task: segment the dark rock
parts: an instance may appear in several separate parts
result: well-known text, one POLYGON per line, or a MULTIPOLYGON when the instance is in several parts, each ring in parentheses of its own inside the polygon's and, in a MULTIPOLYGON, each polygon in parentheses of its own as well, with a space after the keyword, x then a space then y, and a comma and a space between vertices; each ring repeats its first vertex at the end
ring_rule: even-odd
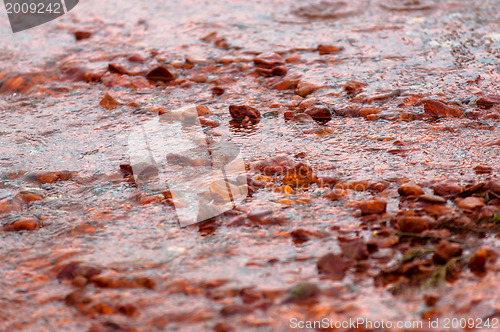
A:
POLYGON ((461 192, 463 188, 460 186, 453 183, 450 183, 446 182, 444 183, 440 183, 435 185, 433 188, 434 193, 441 196, 446 197, 455 195, 461 192))
POLYGON ((85 265, 77 262, 71 262, 64 266, 58 273, 56 278, 60 281, 63 280, 73 280, 78 277, 83 277, 89 279, 100 274, 103 271, 99 268, 85 265))
POLYGON ((342 254, 342 256, 349 259, 358 260, 364 260, 368 258, 369 254, 367 245, 364 241, 363 239, 357 239, 352 241, 346 242, 341 244, 342 254))
POLYGON ((363 89, 366 85, 365 83, 357 81, 349 81, 347 82, 346 82, 343 88, 346 92, 348 94, 357 94, 363 91, 363 89))
POLYGON ((442 240, 436 248, 433 257, 434 262, 437 264, 446 264, 451 258, 458 257, 462 255, 462 247, 458 244, 450 242, 446 240, 442 240))
POLYGON ((31 231, 36 230, 40 228, 41 227, 41 223, 38 217, 32 216, 21 217, 17 216, 10 220, 5 224, 4 223, 3 229, 6 231, 24 231, 22 230, 31 231))
POLYGON ((466 197, 468 198, 461 199, 457 199, 456 203, 458 207, 464 210, 473 210, 478 209, 486 205, 483 198, 479 197, 466 197))
POLYGON ((489 166, 483 165, 479 165, 474 167, 474 172, 475 170, 476 174, 489 174, 493 172, 494 170, 494 168, 489 166))
POLYGON ((343 48, 331 45, 319 44, 317 47, 317 51, 322 55, 336 53, 340 52, 342 49, 343 48))
POLYGON ((92 36, 92 32, 88 31, 77 31, 75 32, 74 33, 75 39, 78 41, 86 39, 88 39, 92 36))
POLYGON ((246 117, 250 118, 251 119, 257 119, 261 117, 260 111, 253 107, 245 105, 230 105, 229 108, 230 113, 233 119, 238 120, 242 120, 246 117))
POLYGON ((468 266, 470 270, 476 273, 484 273, 486 269, 486 264, 488 257, 488 252, 486 249, 482 248, 478 250, 471 256, 471 257, 469 261, 468 266))
POLYGON ((279 54, 271 52, 266 52, 260 54, 254 58, 254 63, 257 67, 268 68, 272 68, 277 66, 281 66, 285 65, 285 61, 283 59, 279 54))
POLYGON ((85 81, 85 77, 87 73, 87 69, 83 67, 73 67, 66 69, 63 73, 60 78, 60 81, 67 82, 67 81, 72 82, 74 82, 85 81))
POLYGON ((299 96, 304 97, 305 97, 321 88, 322 86, 318 83, 313 82, 305 80, 300 80, 295 91, 299 96))
POLYGON ((430 99, 425 101, 424 108, 425 113, 437 118, 447 117, 451 116, 455 117, 459 117, 463 114, 461 110, 454 106, 449 106, 445 104, 438 101, 430 100, 430 99))
POLYGON ((386 212, 387 204, 388 203, 384 200, 378 199, 374 200, 371 200, 359 202, 357 205, 361 211, 362 215, 377 214, 382 214, 386 212))
POLYGON ((332 118, 332 112, 329 106, 325 104, 321 103, 316 103, 312 105, 304 112, 313 118, 316 121, 323 124, 331 120, 332 118))
POLYGON ((332 252, 321 257, 317 262, 317 267, 319 274, 325 275, 341 280, 344 276, 346 271, 348 270, 349 266, 340 255, 333 254, 332 252))
POLYGON ((497 194, 500 195, 500 180, 498 180, 492 179, 494 180, 490 180, 486 185, 489 191, 493 192, 497 194))
POLYGON ((108 68, 109 72, 123 75, 128 74, 128 70, 126 68, 119 64, 114 63, 110 63, 109 65, 108 63, 108 68))
POLYGON ((427 194, 423 194, 418 197, 418 200, 424 202, 439 204, 445 204, 447 201, 443 197, 435 195, 427 194))
POLYGON ((311 167, 303 163, 299 163, 299 164, 290 169, 283 179, 283 184, 288 185, 295 188, 308 188, 311 184, 316 182, 317 180, 311 167))
POLYGON ((269 175, 285 174, 297 164, 296 162, 290 159, 284 155, 280 155, 267 159, 254 162, 250 164, 250 169, 253 170, 258 171, 264 174, 269 175))
POLYGON ((170 82, 176 79, 175 75, 171 72, 170 72, 168 68, 164 66, 159 66, 146 74, 146 78, 149 80, 154 81, 170 82))
POLYGON ((498 104, 500 104, 500 95, 486 95, 479 98, 478 97, 477 104, 479 105, 488 108, 498 104))
POLYGON ((107 93, 101 101, 100 100, 99 106, 100 106, 106 109, 114 109, 121 106, 122 104, 114 99, 113 97, 108 94, 107 93))
POLYGON ((225 306, 221 309, 220 314, 225 317, 232 316, 239 314, 247 314, 251 312, 252 312, 252 308, 249 306, 245 305, 231 304, 230 304, 225 306))
POLYGON ((426 230, 430 228, 430 222, 429 218, 416 216, 397 216, 397 228, 401 231, 407 233, 421 233, 426 230))
POLYGON ((401 185, 398 189, 398 193, 402 196, 419 196, 424 194, 425 193, 421 187, 413 183, 408 183, 401 185))
POLYGON ((288 293, 283 303, 301 303, 316 297, 320 293, 320 289, 314 284, 307 282, 302 282, 293 286, 288 293))

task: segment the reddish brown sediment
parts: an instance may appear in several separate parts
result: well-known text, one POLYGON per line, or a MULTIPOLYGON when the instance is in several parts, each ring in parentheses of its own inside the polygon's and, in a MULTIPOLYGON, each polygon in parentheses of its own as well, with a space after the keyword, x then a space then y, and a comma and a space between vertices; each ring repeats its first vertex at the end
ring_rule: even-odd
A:
POLYGON ((88 0, 57 20, 13 36, 6 21, 0 27, 0 106, 0 331, 289 331, 291 319, 344 321, 353 318, 392 321, 423 321, 439 318, 499 319, 500 150, 499 47, 498 1, 290 1, 243 2, 239 1, 129 2, 88 0), (209 188, 198 200, 223 204, 243 196, 233 209, 197 224, 180 228, 175 210, 190 203, 171 187, 149 187, 142 182, 157 181, 162 166, 171 170, 174 179, 185 175, 180 168, 205 169, 216 163, 226 165, 234 156, 218 155, 217 143, 229 141, 244 160, 247 172, 227 181, 207 173, 198 179, 209 188), (207 151, 192 149, 188 155, 174 150, 178 142, 168 133, 154 144, 167 148, 163 163, 145 162, 134 169, 128 146, 128 134, 155 119, 160 127, 173 119, 182 121, 184 131, 200 123, 207 151))

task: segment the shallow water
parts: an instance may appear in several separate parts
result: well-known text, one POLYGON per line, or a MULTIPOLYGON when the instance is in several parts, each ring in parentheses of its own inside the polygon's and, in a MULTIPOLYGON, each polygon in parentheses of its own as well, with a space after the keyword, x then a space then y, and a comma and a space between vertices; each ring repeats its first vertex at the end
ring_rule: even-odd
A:
MULTIPOLYGON (((375 287, 373 278, 380 270, 400 260, 405 248, 383 248, 370 256, 367 271, 358 274, 353 267, 342 280, 331 280, 318 274, 316 260, 328 252, 341 252, 341 238, 370 238, 376 227, 359 219, 349 202, 379 197, 387 199, 389 215, 404 209, 396 188, 410 179, 427 189, 443 179, 464 185, 497 177, 500 168, 499 105, 484 109, 463 101, 499 92, 500 72, 500 4, 496 1, 420 1, 424 6, 400 11, 403 1, 355 1, 345 5, 292 1, 244 1, 134 2, 86 0, 61 19, 12 36, 5 14, 0 19, 0 87, 5 89, 0 96, 0 201, 8 201, 24 190, 38 194, 43 199, 23 205, 19 211, 0 214, 4 226, 14 217, 35 215, 44 226, 32 231, 0 233, 0 331, 96 331, 98 323, 112 331, 173 331, 211 330, 221 321, 240 331, 287 331, 291 317, 306 319, 365 317, 373 319, 427 321, 427 317, 495 317, 499 316, 498 263, 492 262, 485 277, 479 278, 465 268, 457 281, 431 289, 416 288, 393 295, 390 287, 375 287), (348 198, 333 202, 322 197, 329 189, 315 187, 289 195, 260 189, 231 212, 203 224, 179 228, 175 211, 165 200, 151 198, 122 175, 119 165, 129 163, 127 141, 133 128, 158 116, 157 107, 173 110, 188 104, 206 105, 222 125, 207 131, 211 138, 221 137, 239 146, 246 164, 280 154, 308 164, 320 176, 338 176, 343 182, 354 180, 386 181, 390 187, 383 192, 349 191, 348 198), (279 52, 285 59, 298 56, 298 60, 285 63, 289 73, 300 72, 303 79, 316 81, 324 87, 309 96, 339 111, 351 105, 377 106, 388 112, 412 111, 418 113, 413 119, 393 119, 335 116, 325 125, 284 120, 283 114, 305 100, 292 90, 271 89, 278 77, 267 78, 254 73, 253 56, 266 51, 279 52), (116 277, 151 279, 155 287, 137 286, 76 285, 70 280, 58 280, 59 271, 72 262, 94 266, 116 277), (148 83, 130 89, 130 77, 139 78, 159 64, 166 64, 182 78, 198 72, 207 74, 207 82, 230 77, 234 83, 198 83, 155 87, 148 83), (437 120, 421 116, 424 108, 406 100, 429 96, 479 114, 437 120), (105 74, 99 82, 64 80, 66 69, 80 67, 85 72, 105 72, 109 63, 120 63, 140 75, 105 74), (261 113, 278 111, 245 128, 230 123, 228 105, 245 104, 258 108, 261 113), (302 281, 314 282, 321 290, 314 303, 282 303, 290 287, 302 281), (400 89, 399 96, 368 104, 347 97, 342 87, 350 79, 367 83, 362 94, 368 97, 400 89), (260 206, 286 218, 287 223, 272 225, 234 222, 260 206), (6 88, 3 73, 9 77, 40 72, 43 78, 25 92, 6 88), (42 171, 74 171, 68 180, 43 184, 34 177, 42 171), (293 242, 289 232, 300 228, 325 234, 300 244, 293 242), (97 106, 107 92, 122 103, 121 107, 107 109, 97 106), (339 53, 323 55, 314 50, 320 43, 344 48, 339 53), (225 45, 200 40, 212 31, 225 38, 225 45), (436 292, 441 298, 435 307, 426 305, 422 295, 436 292), (77 30, 93 31, 92 38, 76 42, 73 33, 77 30), (259 299, 246 303, 242 291, 254 287, 259 299), (478 165, 492 166, 490 174, 478 174, 473 168, 478 165), (125 60, 134 53, 145 57, 143 64, 125 60), (68 294, 82 291, 84 300, 68 301, 68 294), (226 89, 222 96, 214 96, 211 89, 216 84, 226 89)), ((496 229, 483 237, 463 236, 469 246, 464 255, 483 245, 498 251, 498 234, 496 229)))

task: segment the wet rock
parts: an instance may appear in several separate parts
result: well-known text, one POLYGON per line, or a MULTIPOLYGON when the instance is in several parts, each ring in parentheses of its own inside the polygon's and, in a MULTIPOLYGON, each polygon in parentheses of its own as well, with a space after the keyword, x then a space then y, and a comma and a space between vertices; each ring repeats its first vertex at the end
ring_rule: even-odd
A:
POLYGON ((336 19, 353 15, 358 13, 360 10, 359 6, 356 6, 356 3, 350 3, 342 1, 330 1, 325 0, 315 3, 311 3, 300 7, 293 11, 293 14, 310 19, 336 19))
POLYGON ((146 58, 139 54, 133 54, 128 57, 128 61, 135 63, 142 63, 146 61, 146 58))
POLYGON ((427 306, 431 307, 437 304, 437 303, 441 298, 441 296, 437 294, 431 293, 429 294, 425 294, 423 298, 424 298, 424 302, 425 302, 427 306))
POLYGON ((365 106, 361 108, 360 108, 358 112, 359 116, 362 117, 366 118, 370 115, 378 114, 378 113, 382 112, 382 108, 375 106, 365 106))
POLYGON ((75 39, 78 41, 86 39, 88 39, 92 36, 92 32, 88 31, 79 30, 74 32, 75 39))
POLYGON ((332 119, 332 112, 329 106, 323 103, 316 103, 312 105, 305 111, 305 115, 306 114, 310 116, 316 121, 322 124, 326 123, 332 119))
MULTIPOLYGON (((189 166, 193 167, 204 166, 210 166, 211 164, 210 159, 202 154, 198 156, 193 155, 189 156, 181 154, 175 154, 171 153, 166 156, 169 164, 181 166, 189 166)), ((158 168, 154 165, 149 165, 145 163, 143 164, 134 165, 134 167, 142 170, 141 174, 136 175, 140 178, 146 180, 159 174, 158 168)))
POLYGON ((398 188, 398 193, 402 196, 419 196, 425 194, 424 190, 419 186, 413 183, 405 183, 398 188))
POLYGON ((229 106, 229 111, 233 119, 238 120, 242 120, 246 117, 250 118, 251 119, 257 119, 261 117, 260 111, 253 107, 245 105, 233 105, 229 106))
POLYGON ((47 171, 43 172, 38 172, 33 174, 34 178, 40 183, 44 184, 48 184, 53 183, 59 180, 60 180, 60 173, 58 172, 47 171))
POLYGON ((280 155, 264 160, 256 161, 250 164, 250 169, 257 171, 264 174, 269 175, 285 174, 297 164, 296 162, 290 159, 284 155, 280 155))
POLYGON ((176 76, 165 66, 160 66, 153 69, 146 74, 146 77, 148 80, 155 81, 170 82, 175 80, 176 76))
POLYGON ((15 217, 11 220, 8 221, 3 227, 4 231, 13 231, 11 232, 27 230, 25 231, 31 231, 39 229, 41 225, 40 219, 34 216, 26 216, 24 217, 15 217))
POLYGON ((116 100, 111 96, 108 94, 107 93, 101 101, 100 100, 99 106, 106 109, 111 110, 109 109, 114 109, 121 106, 122 104, 116 100))
POLYGON ((479 98, 478 97, 477 104, 479 105, 487 108, 500 104, 500 95, 486 95, 479 98))
POLYGON ((375 192, 382 192, 386 190, 389 186, 389 183, 388 183, 384 181, 379 181, 377 182, 369 183, 368 190, 375 192))
POLYGON ((486 185, 487 189, 499 195, 500 195, 500 180, 498 180, 492 179, 494 180, 490 180, 486 185))
POLYGON ((433 8, 436 6, 435 2, 428 0, 415 0, 405 1, 393 0, 389 0, 380 4, 381 7, 389 10, 396 11, 407 11, 428 10, 433 8))
POLYGON ((295 112, 291 111, 285 111, 283 114, 285 120, 288 121, 293 119, 295 115, 295 112))
POLYGON ((321 88, 322 86, 318 83, 310 81, 304 80, 300 80, 295 91, 297 95, 302 96, 300 97, 305 97, 321 88))
POLYGON ((244 127, 249 127, 253 125, 253 122, 251 118, 247 116, 245 116, 241 122, 241 126, 244 127))
POLYGON ((431 220, 426 217, 412 216, 398 216, 396 219, 397 224, 397 228, 402 232, 409 233, 421 233, 424 231, 429 229, 431 224, 431 220))
POLYGON ((358 239, 347 242, 341 244, 342 256, 348 259, 359 260, 364 260, 368 258, 369 254, 367 245, 363 239, 358 239))
POLYGON ((275 53, 270 52, 266 52, 259 55, 254 59, 254 63, 256 67, 256 72, 264 76, 283 76, 287 74, 287 70, 285 66, 285 62, 281 56, 275 53))
POLYGON ((245 288, 241 290, 240 296, 242 300, 245 304, 251 304, 256 302, 262 299, 263 295, 261 292, 253 288, 245 288))
POLYGON ((427 194, 423 194, 418 197, 418 200, 423 202, 439 204, 445 204, 447 201, 443 197, 435 195, 427 194))
POLYGON ((462 247, 458 244, 450 242, 446 240, 442 240, 438 245, 435 250, 433 257, 434 262, 437 264, 446 264, 451 258, 458 257, 462 255, 462 247))
POLYGON ((396 97, 400 96, 402 91, 400 89, 396 89, 388 92, 377 93, 366 97, 366 98, 362 99, 363 102, 368 103, 370 104, 375 102, 378 103, 384 103, 396 97))
POLYGON ((316 121, 309 115, 304 113, 300 113, 296 114, 294 112, 293 120, 297 122, 305 124, 310 123, 316 123, 316 121))
POLYGON ((240 197, 241 193, 238 187, 226 181, 220 180, 215 180, 210 183, 209 188, 211 194, 214 200, 220 202, 230 202, 240 197))
POLYGON ((471 257, 468 263, 468 266, 470 270, 476 273, 484 273, 486 269, 486 264, 488 257, 488 252, 486 249, 482 248, 478 250, 471 256, 471 257))
POLYGON ((382 214, 386 212, 387 204, 386 200, 377 199, 376 200, 372 200, 360 202, 357 204, 359 208, 361 211, 362 215, 377 214, 382 214))
POLYGON ((367 246, 370 252, 373 252, 379 249, 389 248, 399 243, 399 237, 396 235, 388 235, 386 236, 378 236, 374 238, 369 239, 367 243, 367 246))
POLYGON ((433 188, 434 193, 441 196, 446 197, 455 195, 461 192, 463 188, 460 186, 453 183, 445 182, 444 183, 440 183, 435 185, 433 188))
POLYGON ((285 61, 283 59, 279 54, 271 52, 266 52, 260 54, 254 58, 254 63, 257 67, 266 68, 272 68, 277 66, 281 66, 285 65, 285 61))
POLYGON ((233 326, 228 323, 224 322, 218 322, 212 327, 213 332, 232 332, 237 330, 233 327, 233 326))
POLYGON ((220 95, 224 94, 225 90, 223 87, 217 86, 215 86, 211 88, 212 94, 215 96, 222 96, 220 95))
POLYGON ((54 80, 56 77, 54 73, 40 72, 38 73, 27 73, 7 75, 0 83, 0 94, 7 93, 19 93, 23 94, 27 93, 37 86, 54 80))
POLYGON ((3 199, 5 200, 0 200, 0 214, 5 214, 13 212, 20 212, 22 208, 21 202, 15 199, 3 199))
POLYGON ((86 68, 82 67, 72 67, 67 69, 66 69, 61 76, 59 80, 63 82, 76 82, 85 81, 85 78, 88 71, 86 68))
POLYGON ((285 76, 287 73, 288 72, 286 67, 284 66, 279 66, 272 68, 271 73, 272 75, 277 76, 285 76))
POLYGON ((232 316, 240 314, 247 314, 252 312, 253 311, 251 307, 247 305, 231 304, 225 306, 220 310, 220 314, 225 317, 232 316))
POLYGON ((136 332, 137 330, 131 327, 122 324, 118 324, 114 322, 106 322, 102 323, 93 323, 88 331, 89 332, 136 332))
POLYGON ((198 118, 200 119, 199 120, 201 125, 213 128, 220 126, 220 122, 218 120, 202 116, 198 118))
POLYGON ((322 187, 326 187, 333 188, 340 182, 340 179, 338 177, 332 176, 321 176, 323 177, 318 177, 317 180, 318 186, 322 187))
POLYGON ((155 282, 151 279, 146 277, 124 276, 119 276, 114 273, 110 272, 109 273, 96 275, 90 278, 90 282, 97 286, 97 287, 117 289, 122 288, 128 289, 131 288, 140 288, 153 289, 155 286, 155 282))
POLYGON ((82 264, 78 262, 70 262, 61 269, 58 273, 56 277, 58 281, 67 280, 74 280, 77 278, 84 278, 87 280, 98 275, 103 271, 99 268, 90 266, 82 264))
POLYGON ((339 201, 349 196, 349 192, 345 190, 340 189, 336 188, 338 189, 335 189, 331 192, 324 195, 323 197, 332 201, 339 201))
POLYGON ((109 64, 108 65, 108 71, 112 73, 123 75, 127 75, 128 74, 128 70, 123 66, 119 64, 115 63, 111 63, 109 64))
POLYGON ((15 196, 18 198, 25 204, 30 202, 39 201, 43 199, 43 198, 40 193, 36 191, 24 190, 20 192, 15 196))
POLYGON ((494 170, 494 168, 489 166, 483 165, 479 165, 474 167, 474 172, 475 170, 476 174, 489 174, 493 172, 494 170))
POLYGON ((310 231, 303 229, 296 229, 290 233, 290 235, 295 243, 302 243, 314 238, 323 238, 327 236, 327 234, 318 232, 310 231))
POLYGON ((257 223, 264 226, 281 225, 285 225, 289 223, 289 220, 283 215, 272 215, 262 219, 262 220, 257 223))
POLYGON ((274 88, 278 90, 295 89, 300 81, 300 80, 302 76, 300 73, 292 73, 287 75, 277 82, 274 86, 274 88))
POLYGON ((464 188, 459 194, 460 197, 467 197, 471 196, 475 194, 479 194, 483 192, 486 186, 486 183, 484 182, 480 182, 478 183, 469 185, 464 188))
POLYGON ((330 253, 323 256, 317 261, 317 265, 318 273, 324 275, 334 278, 339 280, 343 278, 345 274, 349 267, 348 263, 344 261, 344 259, 339 255, 332 253, 330 253))
POLYGON ((486 205, 483 198, 479 197, 468 197, 463 199, 459 199, 456 203, 459 208, 465 210, 473 210, 478 209, 486 205))
POLYGON ((365 83, 357 81, 349 81, 347 82, 346 82, 343 88, 346 93, 349 94, 357 94, 363 91, 363 89, 366 85, 365 83))
POLYGON ((284 303, 299 303, 304 302, 310 300, 314 298, 320 294, 320 289, 314 284, 307 282, 302 282, 293 286, 290 290, 286 296, 284 303))
POLYGON ((424 109, 425 113, 437 118, 450 117, 448 116, 459 117, 462 115, 462 111, 456 107, 447 105, 441 102, 432 100, 425 100, 424 109))
POLYGON ((340 47, 335 46, 331 45, 321 44, 317 46, 317 51, 322 55, 336 53, 340 52, 343 49, 340 47))
POLYGON ((317 180, 311 167, 303 163, 299 163, 291 169, 288 172, 285 176, 283 180, 283 184, 288 185, 295 188, 308 188, 312 184, 316 182, 317 180))

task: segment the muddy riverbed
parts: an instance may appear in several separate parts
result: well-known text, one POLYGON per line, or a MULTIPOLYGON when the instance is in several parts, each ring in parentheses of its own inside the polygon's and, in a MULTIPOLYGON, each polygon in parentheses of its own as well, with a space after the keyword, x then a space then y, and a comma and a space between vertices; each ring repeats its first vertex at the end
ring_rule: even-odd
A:
MULTIPOLYGON (((500 2, 493 0, 387 1, 240 1, 135 2, 87 0, 59 19, 13 35, 2 8, 0 23, 0 331, 192 331, 386 330, 395 331, 465 330, 492 331, 500 327, 499 255, 500 205, 500 2), (155 120, 161 125, 167 116, 190 120, 194 116, 209 144, 230 143, 244 162, 244 172, 228 182, 216 182, 209 172, 199 178, 200 183, 212 184, 198 199, 226 203, 238 197, 237 205, 212 218, 181 227, 175 186, 160 188, 141 184, 130 151, 130 134, 155 120), (375 326, 341 324, 350 320, 370 320, 375 326)), ((166 158, 189 168, 203 165, 203 153, 186 156, 171 154, 166 158)), ((174 144, 168 135, 152 143, 169 153, 174 144)), ((174 180, 186 175, 170 164, 165 164, 174 180)))

